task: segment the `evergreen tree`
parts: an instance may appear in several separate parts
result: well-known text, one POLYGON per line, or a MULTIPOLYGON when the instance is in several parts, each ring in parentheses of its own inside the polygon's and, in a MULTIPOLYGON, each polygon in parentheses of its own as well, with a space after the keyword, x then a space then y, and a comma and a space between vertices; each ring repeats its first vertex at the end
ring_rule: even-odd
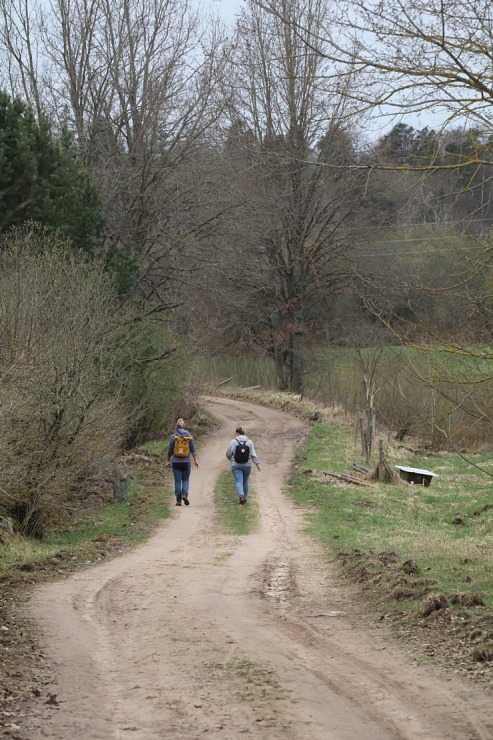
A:
POLYGON ((4 232, 12 226, 21 224, 28 220, 36 221, 66 236, 76 248, 92 253, 102 240, 104 221, 99 196, 79 161, 70 135, 64 130, 60 139, 54 138, 47 118, 36 120, 33 111, 18 98, 12 99, 4 92, 0 93, 0 232, 4 232))

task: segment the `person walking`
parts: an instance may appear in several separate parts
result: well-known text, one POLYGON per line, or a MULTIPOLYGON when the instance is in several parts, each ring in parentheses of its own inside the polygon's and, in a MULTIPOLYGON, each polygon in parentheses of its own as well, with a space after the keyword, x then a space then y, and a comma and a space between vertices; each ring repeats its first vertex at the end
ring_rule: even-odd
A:
POLYGON ((249 485, 248 485, 251 468, 250 460, 252 460, 256 466, 259 473, 261 470, 260 462, 255 450, 252 440, 247 437, 245 430, 241 427, 236 427, 236 437, 230 442, 226 451, 226 457, 231 463, 231 469, 235 482, 236 488, 239 498, 239 504, 243 505, 247 503, 249 485))
POLYGON ((196 455, 196 451, 194 441, 192 436, 186 428, 185 421, 181 418, 177 420, 175 432, 171 435, 169 440, 166 467, 171 465, 174 478, 174 489, 177 506, 181 506, 182 502, 188 506, 189 504, 189 482, 191 470, 191 457, 193 458, 195 467, 199 467, 196 455))

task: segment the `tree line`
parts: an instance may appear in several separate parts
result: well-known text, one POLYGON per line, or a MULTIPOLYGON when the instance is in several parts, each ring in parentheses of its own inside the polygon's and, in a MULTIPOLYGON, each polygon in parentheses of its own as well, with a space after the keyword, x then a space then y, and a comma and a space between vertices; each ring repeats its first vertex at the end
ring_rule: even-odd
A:
POLYGON ((278 388, 304 394, 308 362, 322 347, 432 341, 446 351, 490 340, 490 257, 492 132, 490 110, 492 86, 486 64, 491 12, 487 0, 471 0, 466 14, 455 0, 435 4, 392 0, 384 8, 353 0, 334 4, 321 0, 245 0, 232 30, 201 14, 190 0, 52 0, 48 3, 0 0, 0 192, 1 272, 0 379, 2 438, 10 464, 0 480, 0 506, 24 506, 26 523, 36 518, 32 512, 57 511, 57 490, 76 487, 104 456, 160 432, 186 394, 193 361, 200 353, 247 354, 272 358, 278 388), (411 127, 407 115, 441 109, 444 123, 437 129, 411 127), (382 109, 396 111, 397 122, 378 136, 367 136, 382 109), (33 411, 31 454, 19 453, 33 411))

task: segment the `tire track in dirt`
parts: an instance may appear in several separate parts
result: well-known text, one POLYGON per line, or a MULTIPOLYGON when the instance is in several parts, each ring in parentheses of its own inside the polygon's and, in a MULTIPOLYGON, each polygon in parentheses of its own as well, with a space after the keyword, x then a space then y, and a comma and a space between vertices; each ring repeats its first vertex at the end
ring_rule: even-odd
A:
POLYGON ((191 507, 178 509, 150 541, 130 554, 37 590, 32 610, 46 630, 46 652, 54 659, 54 685, 58 706, 38 707, 30 722, 29 738, 65 739, 76 733, 85 738, 199 738, 206 735, 227 740, 249 734, 270 740, 332 740, 422 738, 429 740, 482 740, 493 737, 491 698, 482 693, 470 698, 470 685, 442 680, 412 664, 386 640, 386 632, 368 619, 346 585, 339 583, 319 548, 301 533, 304 514, 281 494, 281 487, 287 477, 296 438, 304 432, 302 422, 280 412, 226 399, 208 399, 207 405, 224 423, 198 450, 201 467, 191 475, 191 507), (213 490, 218 474, 228 466, 224 452, 238 422, 244 425, 254 440, 263 465, 262 474, 252 473, 261 513, 260 531, 243 538, 226 537, 217 531, 213 507, 213 490))

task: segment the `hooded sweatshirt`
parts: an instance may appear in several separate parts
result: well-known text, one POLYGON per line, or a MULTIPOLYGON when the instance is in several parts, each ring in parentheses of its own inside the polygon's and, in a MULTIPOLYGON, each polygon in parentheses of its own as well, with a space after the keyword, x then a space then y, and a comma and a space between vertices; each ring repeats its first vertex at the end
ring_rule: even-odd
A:
POLYGON ((245 435, 237 435, 229 444, 226 453, 226 457, 230 460, 232 465, 239 467, 246 467, 250 466, 250 459, 258 466, 260 462, 255 450, 253 442, 245 435), (247 463, 237 463, 234 458, 234 454, 238 443, 247 445, 250 451, 250 458, 247 463))
MULTIPOLYGON (((189 431, 181 427, 177 427, 174 433, 170 437, 168 448, 168 459, 171 459, 171 463, 190 463, 190 454, 186 457, 177 457, 174 455, 174 451, 175 435, 182 436, 192 436, 189 431)), ((193 437, 190 441, 190 452, 195 455, 195 447, 193 437)))

